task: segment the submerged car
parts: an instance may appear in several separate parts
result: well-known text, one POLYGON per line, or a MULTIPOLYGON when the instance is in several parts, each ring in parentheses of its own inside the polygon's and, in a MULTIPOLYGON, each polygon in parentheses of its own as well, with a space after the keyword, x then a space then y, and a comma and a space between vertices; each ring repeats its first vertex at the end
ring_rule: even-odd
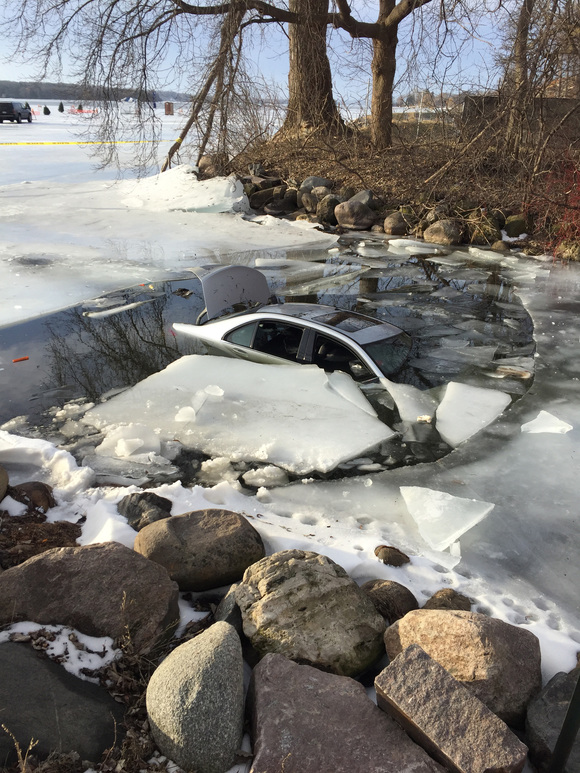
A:
POLYGON ((242 266, 226 266, 218 268, 196 270, 201 282, 205 305, 195 324, 173 323, 174 330, 201 340, 209 352, 263 363, 278 363, 314 364, 328 371, 344 371, 357 381, 363 382, 397 374, 407 358, 413 342, 410 336, 398 327, 358 313, 318 304, 273 302, 265 276, 256 269, 242 266))

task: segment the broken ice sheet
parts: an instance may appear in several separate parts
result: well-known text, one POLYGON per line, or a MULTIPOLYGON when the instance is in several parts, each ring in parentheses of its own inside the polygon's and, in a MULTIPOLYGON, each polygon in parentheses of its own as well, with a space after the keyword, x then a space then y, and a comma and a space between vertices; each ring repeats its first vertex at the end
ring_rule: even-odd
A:
POLYGON ((436 412, 436 426, 439 433, 446 442, 454 448, 487 426, 497 418, 511 402, 511 396, 499 390, 481 388, 457 382, 450 382, 445 389, 445 394, 436 412))
POLYGON ((546 411, 541 410, 535 419, 522 425, 521 432, 526 433, 544 433, 565 434, 574 428, 573 426, 563 421, 546 411))
POLYGON ((412 385, 395 383, 386 378, 381 378, 380 381, 394 399, 400 416, 403 421, 415 422, 426 417, 430 420, 434 416, 438 404, 431 394, 425 391, 422 391, 412 385))
POLYGON ((495 505, 491 503, 477 500, 457 497, 441 491, 415 486, 401 486, 400 490, 410 515, 415 522, 422 537, 432 549, 442 551, 457 541, 459 537, 478 523, 489 514, 495 505))
POLYGON ((214 457, 226 457, 231 461, 251 461, 276 465, 296 474, 304 474, 314 470, 329 471, 345 460, 363 455, 396 434, 378 419, 353 380, 335 376, 331 379, 317 366, 265 365, 222 357, 191 355, 180 359, 121 394, 89 411, 82 420, 101 429, 106 435, 130 416, 134 425, 145 425, 161 442, 170 439, 214 457), (201 405, 200 392, 205 398, 201 405))

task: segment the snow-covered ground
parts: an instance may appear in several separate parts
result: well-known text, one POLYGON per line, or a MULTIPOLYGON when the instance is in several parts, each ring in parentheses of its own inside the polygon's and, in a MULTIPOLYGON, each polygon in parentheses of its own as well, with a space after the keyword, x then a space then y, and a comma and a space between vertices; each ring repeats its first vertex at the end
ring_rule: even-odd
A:
MULTIPOLYGON (((434 590, 448 585, 474 598, 476 608, 533 631, 541 640, 544 676, 574 667, 580 645, 578 492, 577 462, 580 443, 579 345, 579 268, 510 255, 502 259, 502 273, 513 281, 534 322, 537 343, 536 376, 532 388, 496 421, 461 443, 474 406, 459 389, 449 393, 446 422, 456 450, 434 463, 377 472, 358 459, 359 476, 326 482, 308 480, 284 486, 279 467, 259 468, 248 479, 261 488, 252 496, 230 477, 223 449, 215 449, 214 471, 225 479, 213 487, 184 487, 177 481, 155 489, 173 501, 175 514, 212 504, 245 512, 261 533, 269 552, 294 546, 326 553, 360 581, 380 576, 406 584, 422 603, 434 590), (412 562, 401 568, 384 567, 374 556, 374 547, 385 542, 412 553, 412 562), (550 414, 538 433, 527 425, 543 411, 550 414)), ((248 219, 239 185, 229 179, 200 183, 182 166, 159 178, 115 180, 115 172, 93 172, 85 148, 77 145, 13 145, 8 142, 74 141, 74 116, 53 113, 30 124, 0 126, 0 268, 2 279, 0 318, 0 370, 18 367, 15 343, 2 344, 2 328, 116 289, 184 273, 190 266, 240 259, 266 268, 291 250, 329 249, 334 239, 311 229, 266 218, 248 219)), ((0 463, 6 466, 13 481, 42 477, 55 485, 59 504, 50 518, 75 520, 85 513, 82 543, 115 539, 131 546, 135 535, 116 510, 116 503, 128 490, 93 488, 93 471, 46 441, 30 440, 0 430, 0 463)), ((156 416, 157 425, 171 419, 171 435, 203 409, 219 427, 219 405, 232 380, 240 388, 251 381, 232 360, 228 377, 213 370, 204 381, 180 385, 183 399, 156 416)), ((119 416, 105 417, 116 406, 138 430, 110 429, 105 442, 121 456, 139 451, 170 454, 139 412, 127 417, 132 395, 149 401, 162 383, 162 375, 96 410, 92 423, 119 422, 119 416)), ((317 456, 298 401, 287 400, 261 431, 280 441, 286 452, 307 447, 317 456), (282 424, 294 440, 282 437, 282 424)), ((355 400, 350 386, 321 384, 322 374, 303 372, 303 388, 329 395, 351 417, 355 411, 377 429, 363 401, 355 400)), ((261 398, 265 409, 293 388, 284 368, 270 368, 261 398)), ((326 439, 340 436, 340 420, 326 414, 326 439)), ((485 267, 490 261, 489 253, 473 249, 468 261, 485 267)), ((325 458, 345 459, 337 441, 324 450, 325 458)), ((177 116, 167 120, 167 137, 171 140, 179 124, 177 116)), ((440 258, 464 266, 465 252, 440 258)), ((398 239, 391 249, 405 251, 405 242, 398 239)), ((170 366, 186 375, 187 362, 170 366)), ((234 421, 230 404, 222 423, 234 421)), ((371 265, 380 265, 380 254, 374 251, 371 265)), ((489 401, 481 401, 477 408, 489 410, 489 401)))

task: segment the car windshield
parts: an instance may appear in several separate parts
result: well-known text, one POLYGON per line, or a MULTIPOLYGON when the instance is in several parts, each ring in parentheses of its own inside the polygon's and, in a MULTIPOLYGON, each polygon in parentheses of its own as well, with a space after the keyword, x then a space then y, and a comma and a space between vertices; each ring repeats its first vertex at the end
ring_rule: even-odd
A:
POLYGON ((398 336, 362 345, 362 347, 372 359, 386 377, 399 371, 409 354, 412 344, 412 338, 407 334, 403 332, 398 336))

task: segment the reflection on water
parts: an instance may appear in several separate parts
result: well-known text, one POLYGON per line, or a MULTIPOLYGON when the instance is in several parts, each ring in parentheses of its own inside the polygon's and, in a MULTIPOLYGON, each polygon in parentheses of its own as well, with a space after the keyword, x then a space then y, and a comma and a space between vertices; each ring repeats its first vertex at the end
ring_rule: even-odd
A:
MULTIPOLYGON (((532 321, 497 264, 487 260, 483 262, 464 252, 447 255, 388 251, 383 241, 364 241, 349 235, 332 251, 239 254, 233 262, 254 265, 266 274, 271 288, 281 300, 316 302, 365 313, 401 327, 413 337, 413 348, 408 363, 396 379, 425 390, 453 381, 503 390, 516 397, 524 393, 532 381, 516 377, 523 359, 534 354, 532 321)), ((28 433, 54 423, 48 409, 74 399, 95 402, 109 392, 130 386, 163 368, 182 355, 202 352, 201 345, 186 337, 176 338, 170 325, 174 322, 194 322, 203 307, 198 280, 187 274, 180 279, 129 288, 41 319, 0 331, 2 403, 0 407, 0 423, 21 415, 28 416, 28 433), (18 369, 11 361, 25 350, 31 358, 18 369)), ((408 437, 404 452, 392 462, 397 464, 435 459, 448 450, 430 427, 423 427, 423 437, 408 437)), ((390 423, 398 421, 391 404, 371 392, 369 396, 383 419, 390 423)))

